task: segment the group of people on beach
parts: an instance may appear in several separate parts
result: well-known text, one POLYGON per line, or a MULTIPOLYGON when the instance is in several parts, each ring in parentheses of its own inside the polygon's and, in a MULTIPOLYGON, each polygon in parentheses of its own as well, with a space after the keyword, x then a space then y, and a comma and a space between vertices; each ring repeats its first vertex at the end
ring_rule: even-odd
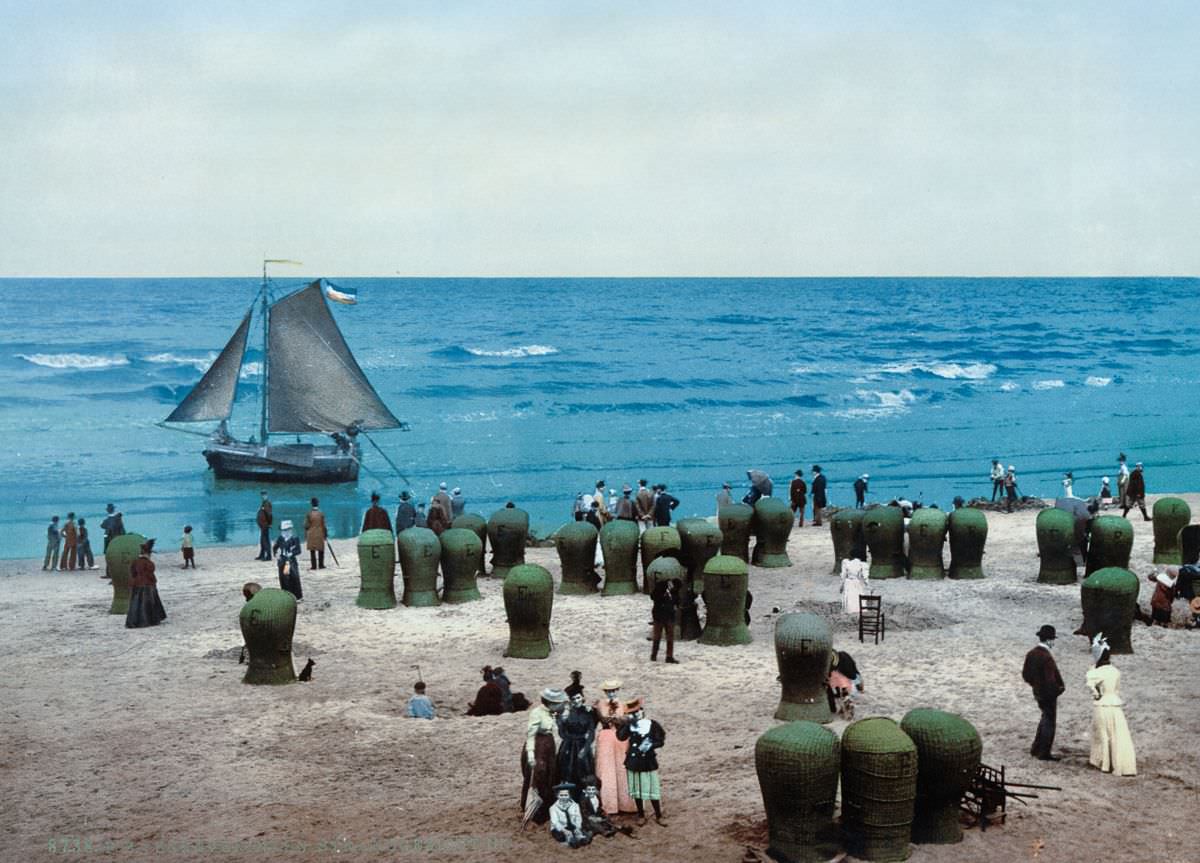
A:
MULTIPOLYGON (((1122 517, 1127 516, 1130 509, 1137 507, 1146 521, 1152 520, 1146 509, 1145 502, 1146 491, 1143 462, 1136 462, 1132 470, 1128 467, 1126 454, 1122 452, 1118 457, 1117 490, 1116 502, 1122 510, 1122 517)), ((1006 510, 1011 512, 1019 497, 1015 466, 1010 464, 1004 469, 999 459, 993 459, 989 475, 992 486, 991 502, 995 503, 998 497, 1006 501, 1006 510)), ((1106 508, 1114 503, 1110 476, 1101 476, 1099 492, 1091 499, 1096 500, 1100 508, 1106 508)), ((1066 471, 1061 478, 1062 498, 1078 498, 1074 489, 1075 479, 1073 471, 1066 471)))
POLYGON ((574 521, 587 521, 599 530, 610 521, 623 520, 638 523, 640 533, 653 526, 670 526, 674 509, 680 504, 679 499, 669 493, 665 483, 648 484, 647 479, 639 479, 636 495, 632 486, 627 483, 623 484, 620 497, 614 490, 608 490, 608 496, 606 501, 606 480, 597 480, 593 492, 580 492, 575 499, 571 511, 574 521))
MULTIPOLYGON (((75 512, 68 512, 65 523, 60 526, 59 515, 53 515, 47 528, 47 544, 42 569, 48 571, 97 570, 85 517, 76 518, 75 512)), ((101 525, 104 537, 103 550, 106 550, 111 539, 125 533, 122 513, 116 510, 114 504, 109 503, 106 508, 106 516, 101 525)))

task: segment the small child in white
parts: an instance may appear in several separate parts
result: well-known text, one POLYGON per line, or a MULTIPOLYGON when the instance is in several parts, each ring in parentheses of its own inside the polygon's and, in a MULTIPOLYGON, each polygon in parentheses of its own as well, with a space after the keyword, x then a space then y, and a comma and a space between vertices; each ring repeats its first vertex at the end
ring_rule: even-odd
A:
POLYGON ((183 560, 183 564, 181 568, 187 569, 190 563, 191 568, 195 569, 192 529, 190 525, 184 527, 181 542, 181 549, 183 560))

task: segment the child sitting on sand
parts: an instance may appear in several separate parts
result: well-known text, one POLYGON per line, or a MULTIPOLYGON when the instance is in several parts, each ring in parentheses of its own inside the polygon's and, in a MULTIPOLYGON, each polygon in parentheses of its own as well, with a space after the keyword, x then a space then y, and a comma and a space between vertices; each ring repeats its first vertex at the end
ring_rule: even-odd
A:
POLYGON ((190 563, 191 568, 195 569, 192 529, 191 525, 185 525, 181 541, 181 549, 183 560, 182 568, 187 569, 190 563))

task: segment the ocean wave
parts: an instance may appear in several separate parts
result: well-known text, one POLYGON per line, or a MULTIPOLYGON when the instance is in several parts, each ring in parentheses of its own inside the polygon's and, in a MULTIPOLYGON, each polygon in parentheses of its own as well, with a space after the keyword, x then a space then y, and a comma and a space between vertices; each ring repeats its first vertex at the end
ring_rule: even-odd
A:
POLYGON ((1000 387, 1000 390, 1004 392, 1012 392, 1020 390, 1020 385, 1012 381, 1003 383, 1000 387))
POLYGON ((987 379, 997 371, 997 367, 992 363, 976 362, 965 365, 955 362, 936 362, 928 363, 906 362, 904 363, 892 363, 883 367, 880 371, 887 374, 908 374, 918 372, 949 380, 961 379, 978 381, 987 379))
POLYGON ((529 344, 506 349, 490 350, 482 348, 458 345, 441 348, 431 352, 434 356, 446 359, 468 359, 473 357, 492 358, 516 358, 533 357, 554 355, 559 353, 559 349, 553 346, 538 344, 529 344))
POLYGON ((1090 387, 1104 387, 1109 385, 1114 380, 1110 377, 1090 376, 1086 379, 1085 384, 1090 387))
POLYGON ((16 356, 32 364, 48 368, 61 369, 80 369, 84 370, 101 369, 119 366, 125 366, 130 364, 129 358, 123 355, 94 355, 74 353, 56 354, 35 353, 37 354, 17 354, 16 356))
POLYGON ((917 396, 912 390, 905 388, 895 392, 887 391, 864 390, 860 389, 855 391, 855 396, 864 401, 876 401, 877 403, 874 407, 894 410, 907 408, 907 406, 917 401, 917 396))
POLYGON ((1065 387, 1065 382, 1060 379, 1048 379, 1036 381, 1031 385, 1034 390, 1045 390, 1056 389, 1065 387))
POLYGON ((190 366, 202 373, 207 371, 215 360, 218 354, 214 352, 202 357, 196 356, 182 356, 167 352, 147 356, 143 358, 145 362, 164 365, 177 365, 190 366))
POLYGON ((240 379, 245 379, 257 377, 261 377, 263 372, 263 364, 260 362, 246 362, 243 366, 239 375, 240 379))

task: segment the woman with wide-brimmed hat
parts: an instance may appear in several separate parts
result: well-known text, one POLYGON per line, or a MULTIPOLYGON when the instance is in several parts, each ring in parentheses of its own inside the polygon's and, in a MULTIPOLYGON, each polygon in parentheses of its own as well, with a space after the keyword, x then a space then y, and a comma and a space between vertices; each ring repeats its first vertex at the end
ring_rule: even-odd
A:
POLYGON ((557 717, 567 704, 567 696, 560 690, 547 688, 542 691, 540 703, 529 710, 526 736, 521 759, 522 777, 521 807, 527 821, 531 820, 538 824, 543 824, 549 819, 549 808, 556 798, 553 789, 557 781, 556 745, 557 717), (530 796, 531 788, 537 804, 530 796))
POLYGON ((656 821, 661 825, 666 825, 661 808, 661 789, 656 751, 665 744, 665 730, 657 721, 646 718, 642 698, 637 698, 625 703, 625 710, 629 720, 617 730, 618 739, 629 741, 625 764, 629 794, 634 800, 638 815, 638 825, 645 824, 644 801, 649 800, 652 805, 656 821))
POLYGON ((624 705, 618 698, 622 683, 619 679, 611 678, 600 683, 605 697, 597 700, 593 705, 600 728, 596 738, 595 757, 595 775, 600 781, 600 795, 604 810, 610 814, 636 812, 635 803, 628 793, 626 773, 624 764, 628 743, 617 738, 617 729, 626 722, 624 705))
POLYGON ((141 544, 139 557, 130 564, 130 584, 131 594, 125 624, 126 628, 139 628, 155 626, 165 620, 167 616, 158 594, 154 563, 150 558, 155 541, 152 537, 141 544))

